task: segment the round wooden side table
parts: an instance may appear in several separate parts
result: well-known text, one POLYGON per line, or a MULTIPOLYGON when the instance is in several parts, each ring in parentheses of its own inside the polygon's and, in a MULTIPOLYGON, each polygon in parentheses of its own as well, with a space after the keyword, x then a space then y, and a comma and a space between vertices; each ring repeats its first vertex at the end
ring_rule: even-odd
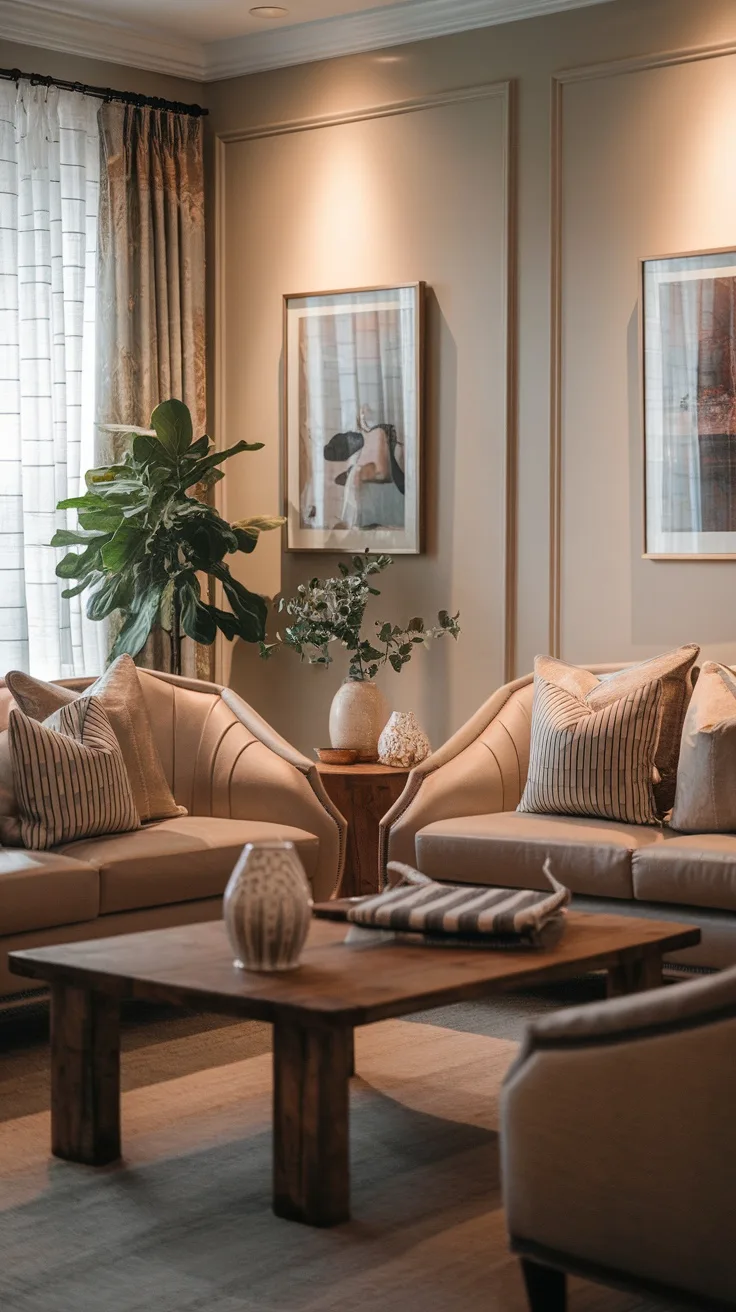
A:
POLYGON ((410 770, 375 764, 335 765, 318 763, 317 767, 327 792, 348 823, 346 866, 339 892, 339 896, 356 896, 379 892, 379 870, 378 841, 380 821, 403 791, 410 770))

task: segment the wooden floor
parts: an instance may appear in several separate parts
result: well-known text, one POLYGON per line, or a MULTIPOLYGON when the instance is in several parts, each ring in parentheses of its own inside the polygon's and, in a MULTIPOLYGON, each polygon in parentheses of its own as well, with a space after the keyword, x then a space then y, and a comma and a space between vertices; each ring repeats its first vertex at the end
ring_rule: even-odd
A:
MULTIPOLYGON (((517 1263, 507 1252, 498 1174, 498 1093, 504 1073, 517 1048, 515 1042, 412 1021, 387 1021, 359 1032, 351 1111, 353 1221, 325 1233, 278 1220, 269 1212, 271 1067, 266 1026, 238 1023, 197 1030, 195 1020, 180 1019, 143 1029, 126 1027, 123 1117, 126 1164, 100 1171, 49 1160, 42 1044, 14 1047, 0 1056, 0 1305, 6 1312, 172 1312, 402 1312, 526 1312, 517 1263)), ((573 1281, 570 1312, 655 1312, 651 1302, 573 1281)))

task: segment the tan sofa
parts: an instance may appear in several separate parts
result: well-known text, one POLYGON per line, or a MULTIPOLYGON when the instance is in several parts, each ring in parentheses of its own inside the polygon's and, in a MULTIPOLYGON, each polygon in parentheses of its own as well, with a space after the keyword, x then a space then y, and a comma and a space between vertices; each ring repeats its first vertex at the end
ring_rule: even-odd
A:
MULTIPOLYGON (((272 730, 251 707, 230 690, 217 685, 140 670, 146 705, 164 770, 178 804, 187 808, 187 816, 153 823, 135 832, 72 842, 46 853, 8 847, 0 849, 0 1002, 19 992, 22 981, 8 971, 7 953, 16 949, 213 919, 220 915, 222 892, 242 847, 247 841, 278 837, 295 842, 317 899, 329 898, 337 887, 344 865, 346 824, 326 794, 314 765, 272 730)), ((0 680, 0 729, 5 728, 13 700, 4 682, 0 680)), ((83 689, 93 680, 63 680, 64 686, 83 689)))
MULTIPOLYGON (((701 926, 702 944, 673 955, 674 968, 719 968, 736 964, 736 834, 684 835, 662 827, 638 826, 604 820, 516 813, 528 770, 533 682, 531 674, 501 687, 450 740, 411 773, 404 792, 382 822, 380 856, 383 877, 388 860, 408 862, 434 878, 510 886, 540 886, 540 872, 546 855, 550 856, 554 874, 573 891, 575 907, 673 919, 701 926)), ((611 672, 621 665, 591 667, 597 673, 611 672)))
POLYGON ((501 1103, 501 1152, 505 1208, 512 1246, 522 1257, 532 1312, 565 1312, 564 1271, 658 1296, 667 1303, 717 1309, 736 1308, 736 1262, 732 1251, 736 1205, 736 1139, 733 1134, 734 1054, 736 1047, 736 970, 710 978, 553 1014, 530 1025, 520 1055, 507 1077, 501 1103))

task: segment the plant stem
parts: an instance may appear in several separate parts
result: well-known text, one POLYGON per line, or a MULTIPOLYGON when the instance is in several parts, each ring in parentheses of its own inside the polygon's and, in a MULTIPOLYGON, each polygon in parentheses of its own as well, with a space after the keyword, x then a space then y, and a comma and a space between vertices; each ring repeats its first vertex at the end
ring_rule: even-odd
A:
POLYGON ((172 603, 171 630, 170 635, 171 657, 171 673, 178 675, 182 674, 181 661, 181 636, 179 610, 180 605, 178 595, 175 593, 172 603))

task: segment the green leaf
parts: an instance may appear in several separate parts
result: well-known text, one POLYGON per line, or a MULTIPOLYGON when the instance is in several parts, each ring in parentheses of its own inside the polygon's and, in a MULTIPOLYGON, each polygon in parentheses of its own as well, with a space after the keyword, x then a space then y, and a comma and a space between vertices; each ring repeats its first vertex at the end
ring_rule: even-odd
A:
POLYGON ((390 663, 395 671, 400 672, 402 668, 403 662, 401 657, 395 654, 391 654, 389 658, 390 663))
POLYGON ((263 443, 249 443, 241 441, 233 446, 222 451, 214 451, 189 467, 184 477, 182 485, 185 489, 203 480, 208 472, 231 457, 242 452, 259 450, 263 448, 263 443))
POLYGON ((132 447, 133 455, 136 462, 144 466, 151 464, 159 465, 163 464, 170 469, 174 462, 169 451, 157 436, 139 435, 134 438, 132 447))
POLYGON ((170 633, 173 627, 174 613, 174 600, 176 587, 176 583, 175 579, 170 579, 165 586, 162 592, 159 610, 159 621, 162 627, 166 632, 170 633))
POLYGON ((74 530, 60 529, 55 532, 50 544, 53 547, 58 547, 76 545, 86 545, 96 541, 101 545, 105 541, 109 540, 110 534, 89 532, 83 529, 74 530))
POLYGON ((204 435, 192 443, 187 452, 187 461, 193 457, 198 459, 208 454, 211 444, 210 436, 204 435))
POLYGON ((131 600, 132 588, 132 581, 129 575, 114 574, 110 576, 106 576, 101 584, 89 597, 86 606, 86 612, 89 619, 94 620, 101 620, 117 609, 123 609, 128 606, 131 600))
POLYGON ((110 664, 118 656, 126 653, 134 657, 144 646, 157 615, 162 589, 162 585, 153 585, 144 599, 139 609, 129 614, 113 646, 108 659, 110 664))
POLYGON ((220 564, 209 571, 221 581, 228 602, 238 623, 238 635, 247 642, 261 642, 265 636, 268 609, 267 604, 262 597, 249 591, 231 575, 227 566, 220 564))
POLYGON ((90 587, 101 576, 96 572, 91 575, 84 578, 83 580, 72 587, 63 590, 61 594, 62 598, 69 599, 74 597, 80 594, 90 587))
POLYGON ((181 613, 180 618, 182 631, 193 640, 206 645, 210 645, 214 642, 217 631, 217 625, 214 618, 209 612, 209 608, 200 601, 196 591, 192 584, 188 582, 178 591, 181 598, 181 613))
POLYGON ((99 567, 101 554, 99 544, 96 542, 91 544, 85 551, 79 554, 69 553, 61 559, 55 570, 57 577, 64 578, 81 579, 87 577, 91 572, 99 567))
POLYGON ((114 533, 119 526, 123 519, 123 513, 119 508, 107 507, 103 509, 94 509, 86 511, 80 511, 78 517, 80 527, 87 530, 106 533, 114 533))
POLYGON ((384 644, 389 642, 392 635, 392 631, 390 623, 384 623, 380 629, 379 635, 379 640, 384 644))
POLYGON ((423 632, 425 627, 424 620, 420 617, 415 617, 410 620, 407 626, 407 632, 423 632))
POLYGON ((59 510, 70 509, 76 509, 89 510, 103 508, 107 506, 106 498, 98 493, 88 492, 82 496, 69 498, 59 501, 56 508, 59 510))
POLYGON ((173 398, 159 404, 154 410, 151 417, 151 426, 155 430, 156 436, 168 454, 177 460, 190 449, 193 439, 193 429, 190 411, 182 401, 173 398))
POLYGON ((146 540, 146 532, 139 527, 126 522, 120 526, 112 537, 102 549, 102 561, 106 570, 117 572, 134 563, 142 554, 145 548, 146 540))

